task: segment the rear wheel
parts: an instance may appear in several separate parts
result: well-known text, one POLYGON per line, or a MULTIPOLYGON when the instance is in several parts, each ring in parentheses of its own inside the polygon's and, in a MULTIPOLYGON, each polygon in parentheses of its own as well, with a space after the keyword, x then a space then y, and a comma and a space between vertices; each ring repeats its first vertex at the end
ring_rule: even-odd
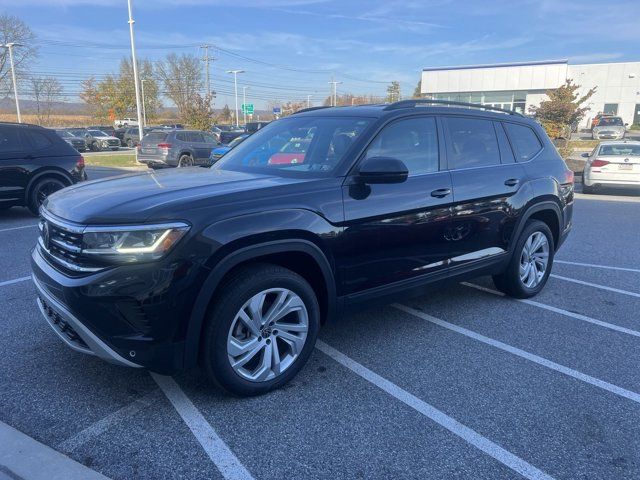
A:
POLYGON ((194 161, 190 154, 184 154, 180 156, 178 164, 178 168, 183 168, 190 167, 194 166, 194 161))
POLYGON ((494 283, 499 290, 515 298, 527 298, 535 296, 544 288, 551 271, 554 254, 554 242, 552 234, 547 224, 538 220, 529 220, 526 225, 516 243, 513 255, 505 271, 498 275, 493 276, 494 283))
POLYGON ((585 179, 584 172, 582 178, 583 178, 582 189, 582 193, 589 194, 595 194, 596 192, 596 187, 594 186, 589 186, 584 183, 584 177, 585 179))
POLYGON ((40 207, 47 197, 53 193, 66 187, 67 183, 60 179, 55 177, 44 177, 46 178, 39 179, 33 186, 28 193, 28 200, 27 205, 29 209, 34 215, 38 215, 40 207))
POLYGON ((132 148, 133 148, 134 144, 131 138, 127 139, 126 143, 127 147, 132 148))
POLYGON ((239 268, 223 284, 217 294, 204 331, 201 361, 209 377, 222 388, 236 395, 247 396, 264 394, 287 383, 294 377, 307 361, 315 344, 320 322, 319 307, 315 293, 306 280, 294 272, 276 265, 258 264, 239 268))

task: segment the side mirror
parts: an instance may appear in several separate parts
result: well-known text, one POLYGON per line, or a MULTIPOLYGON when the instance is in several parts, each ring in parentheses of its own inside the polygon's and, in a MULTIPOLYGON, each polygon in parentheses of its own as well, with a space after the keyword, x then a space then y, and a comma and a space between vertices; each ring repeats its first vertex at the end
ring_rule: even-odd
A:
POLYGON ((372 157, 364 160, 359 169, 358 174, 358 178, 362 183, 369 184, 384 184, 403 183, 408 177, 408 169, 403 161, 390 157, 372 157))
POLYGON ((582 153, 581 156, 585 158, 589 158, 590 157, 590 153, 586 152, 584 153, 582 153))

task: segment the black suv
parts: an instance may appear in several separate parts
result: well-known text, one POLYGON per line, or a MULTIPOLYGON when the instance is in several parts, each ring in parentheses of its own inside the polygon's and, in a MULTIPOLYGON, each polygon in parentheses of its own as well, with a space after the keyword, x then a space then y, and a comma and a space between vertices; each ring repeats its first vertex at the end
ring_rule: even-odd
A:
POLYGON ((83 157, 68 142, 64 140, 54 131, 34 125, 0 122, 0 210, 16 206, 26 206, 36 215, 41 204, 49 194, 82 180, 86 180, 83 157))
POLYGON ((428 285, 491 274, 500 290, 518 298, 532 297, 545 286, 555 253, 570 232, 573 200, 573 176, 539 124, 518 114, 475 105, 462 108, 440 102, 409 100, 387 105, 308 109, 261 128, 209 169, 195 168, 132 175, 75 186, 49 198, 42 207, 41 236, 31 258, 40 309, 49 323, 72 348, 121 365, 144 367, 166 375, 200 363, 217 384, 238 395, 260 394, 285 384, 297 373, 310 356, 321 324, 351 308, 396 300, 402 294, 420 294, 428 285), (304 152, 283 155, 282 149, 293 141, 308 144, 304 152))

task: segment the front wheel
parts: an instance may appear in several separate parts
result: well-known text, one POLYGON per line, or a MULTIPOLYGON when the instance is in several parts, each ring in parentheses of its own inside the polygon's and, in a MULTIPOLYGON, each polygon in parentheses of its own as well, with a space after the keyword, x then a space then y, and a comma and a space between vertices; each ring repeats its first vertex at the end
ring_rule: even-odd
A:
POLYGON ((537 220, 529 220, 526 225, 516 243, 513 255, 505 271, 498 275, 493 276, 494 283, 499 290, 514 298, 529 298, 535 296, 544 288, 551 271, 554 255, 554 239, 549 227, 544 222, 537 220))
POLYGON ((320 323, 320 310, 314 290, 301 276, 283 267, 267 264, 256 264, 240 268, 231 274, 216 294, 204 333, 201 362, 209 377, 218 385, 235 395, 248 396, 264 394, 289 382, 299 371, 307 361, 314 347, 320 323))

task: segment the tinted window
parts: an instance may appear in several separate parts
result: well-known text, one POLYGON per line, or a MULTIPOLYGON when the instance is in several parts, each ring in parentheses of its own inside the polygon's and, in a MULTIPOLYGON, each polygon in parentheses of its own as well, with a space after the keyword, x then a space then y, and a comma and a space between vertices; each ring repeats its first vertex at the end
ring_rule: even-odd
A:
POLYGON ((46 135, 42 133, 37 131, 25 130, 24 132, 30 143, 35 150, 43 149, 49 147, 52 143, 50 139, 46 135))
POLYGON ((206 134, 201 134, 204 140, 203 141, 207 143, 212 143, 217 144, 217 142, 213 136, 206 134))
POLYGON ((190 141, 200 143, 205 141, 203 136, 201 133, 195 132, 190 132, 189 135, 190 141))
POLYGON ((518 161, 528 161, 539 152, 542 148, 540 141, 532 129, 526 126, 509 123, 505 123, 504 126, 511 141, 511 143, 515 151, 518 161))
POLYGON ((18 129, 11 127, 0 127, 0 152, 13 152, 21 150, 21 145, 19 139, 18 129))
POLYGON ((386 126, 376 137, 367 150, 365 157, 391 157, 403 161, 407 167, 411 176, 424 173, 435 172, 439 170, 439 163, 437 129, 435 118, 431 117, 418 117, 398 121, 386 126))
POLYGON ((176 139, 180 141, 187 141, 187 134, 185 133, 177 133, 176 135, 176 139))
POLYGON ((166 139, 167 135, 166 133, 160 132, 151 132, 144 137, 144 140, 150 142, 158 142, 158 143, 162 142, 166 139))
POLYGON ((492 122, 487 120, 468 118, 458 118, 454 117, 446 119, 448 138, 447 144, 450 168, 458 169, 480 167, 500 164, 500 157, 496 135, 492 122))

